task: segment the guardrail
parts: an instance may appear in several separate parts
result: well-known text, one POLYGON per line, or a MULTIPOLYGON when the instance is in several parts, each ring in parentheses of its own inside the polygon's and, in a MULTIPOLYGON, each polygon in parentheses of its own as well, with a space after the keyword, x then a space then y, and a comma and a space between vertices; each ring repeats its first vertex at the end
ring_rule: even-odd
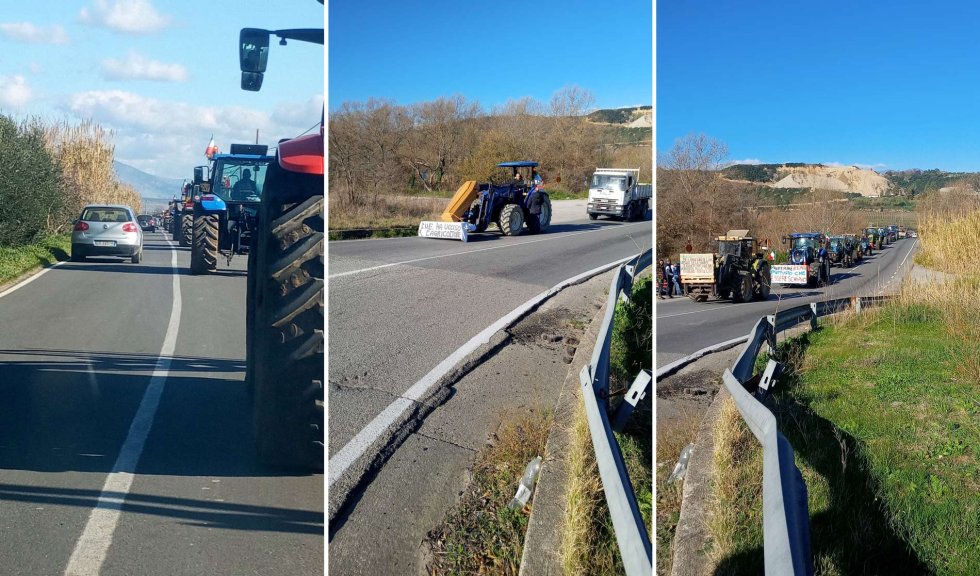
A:
POLYGON ((818 317, 853 309, 858 313, 863 309, 890 300, 889 296, 842 298, 793 307, 759 319, 746 338, 745 346, 731 369, 725 369, 723 381, 744 420, 763 448, 763 528, 765 573, 772 574, 812 575, 814 571, 810 544, 807 490, 800 471, 796 466, 792 446, 778 430, 775 415, 763 404, 773 385, 775 376, 782 366, 771 358, 764 373, 753 377, 755 362, 764 343, 769 345, 770 351, 775 350, 777 334, 808 319, 815 328, 818 317))
POLYGON ((640 372, 613 417, 614 424, 610 424, 609 405, 609 353, 615 309, 620 296, 629 298, 635 277, 652 263, 652 250, 647 250, 620 266, 611 283, 606 310, 597 339, 597 345, 588 365, 584 366, 580 373, 584 404, 597 464, 619 549, 626 574, 649 576, 652 572, 652 547, 614 432, 620 430, 629 418, 635 405, 644 397, 651 382, 651 375, 644 370, 640 372))

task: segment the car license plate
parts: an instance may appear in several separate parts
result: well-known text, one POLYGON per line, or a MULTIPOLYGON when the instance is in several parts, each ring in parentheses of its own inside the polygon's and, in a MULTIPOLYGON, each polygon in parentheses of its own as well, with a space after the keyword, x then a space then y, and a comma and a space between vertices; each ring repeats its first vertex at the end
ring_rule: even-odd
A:
POLYGON ((94 246, 99 247, 114 247, 116 246, 116 242, 114 241, 94 241, 94 246))

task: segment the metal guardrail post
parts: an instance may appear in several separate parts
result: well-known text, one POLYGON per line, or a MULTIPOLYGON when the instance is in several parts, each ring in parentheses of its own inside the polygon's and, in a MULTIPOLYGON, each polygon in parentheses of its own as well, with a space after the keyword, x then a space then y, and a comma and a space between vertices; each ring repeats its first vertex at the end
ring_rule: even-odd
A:
POLYGON ((761 379, 757 390, 755 396, 760 402, 764 400, 766 396, 770 393, 771 389, 775 384, 775 380, 782 371, 783 365, 779 362, 770 358, 761 379))
POLYGON ((627 393, 617 408, 613 421, 612 427, 614 431, 619 432, 624 428, 637 404, 645 397, 648 388, 652 379, 650 372, 644 369, 641 369, 627 393))

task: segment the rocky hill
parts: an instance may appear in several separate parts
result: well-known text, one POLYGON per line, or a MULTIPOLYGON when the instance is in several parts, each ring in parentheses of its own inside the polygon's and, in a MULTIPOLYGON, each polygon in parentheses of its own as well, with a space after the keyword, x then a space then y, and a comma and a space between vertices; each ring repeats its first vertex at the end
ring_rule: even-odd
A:
POLYGON ((813 164, 790 163, 792 164, 738 165, 729 167, 721 172, 724 177, 731 180, 753 182, 774 188, 830 190, 844 192, 856 193, 866 197, 878 197, 894 194, 898 189, 890 180, 872 169, 865 169, 852 166, 845 167, 813 164))

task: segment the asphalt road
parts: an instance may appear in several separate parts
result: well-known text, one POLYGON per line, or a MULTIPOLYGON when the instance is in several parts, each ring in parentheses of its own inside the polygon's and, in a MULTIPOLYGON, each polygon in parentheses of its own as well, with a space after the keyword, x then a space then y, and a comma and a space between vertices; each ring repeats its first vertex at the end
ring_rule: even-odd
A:
POLYGON ((0 498, 0 574, 174 575, 179 574, 321 574, 323 569, 323 475, 260 466, 253 457, 250 402, 244 386, 244 340, 245 258, 239 257, 228 268, 222 259, 214 276, 189 276, 189 251, 173 246, 160 233, 147 234, 142 264, 109 258, 62 264, 0 299, 0 498))
POLYGON ((771 314, 780 309, 823 300, 851 296, 875 295, 897 291, 904 276, 912 266, 913 255, 918 245, 917 239, 902 239, 886 247, 851 268, 831 267, 832 283, 824 288, 811 289, 793 286, 775 287, 767 301, 736 304, 728 300, 710 300, 704 303, 698 303, 684 297, 656 301, 656 314, 657 318, 656 363, 660 366, 711 345, 744 336, 761 316, 771 314))
MULTIPOLYGON (((329 248, 329 435, 328 452, 331 477, 337 469, 338 454, 381 413, 406 396, 406 391, 468 340, 534 296, 575 275, 627 257, 651 247, 652 221, 628 223, 602 218, 592 222, 586 217, 584 201, 556 202, 552 229, 546 235, 505 237, 495 231, 472 235, 469 242, 415 238, 331 242, 329 248)), ((371 457, 384 447, 394 430, 387 429, 372 437, 362 459, 371 457)), ((364 467, 353 466, 338 477, 336 484, 351 487, 364 474, 364 467)), ((332 486, 330 509, 334 510, 335 498, 344 498, 349 490, 334 490, 333 479, 327 479, 332 486)))

